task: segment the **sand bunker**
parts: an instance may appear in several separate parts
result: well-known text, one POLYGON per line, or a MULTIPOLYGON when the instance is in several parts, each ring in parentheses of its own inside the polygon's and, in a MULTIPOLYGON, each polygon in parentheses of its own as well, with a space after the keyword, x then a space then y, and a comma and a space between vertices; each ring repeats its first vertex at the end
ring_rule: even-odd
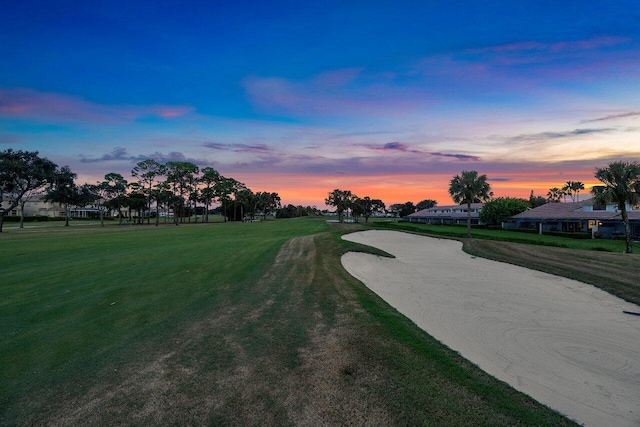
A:
POLYGON ((587 284, 507 264, 474 257, 463 252, 461 242, 433 238, 392 231, 365 231, 342 236, 347 240, 379 248, 394 255, 395 259, 353 252, 343 255, 342 262, 347 271, 430 334, 490 374, 541 402, 586 425, 603 426, 640 425, 640 317, 624 314, 623 310, 638 312, 640 308, 587 284))

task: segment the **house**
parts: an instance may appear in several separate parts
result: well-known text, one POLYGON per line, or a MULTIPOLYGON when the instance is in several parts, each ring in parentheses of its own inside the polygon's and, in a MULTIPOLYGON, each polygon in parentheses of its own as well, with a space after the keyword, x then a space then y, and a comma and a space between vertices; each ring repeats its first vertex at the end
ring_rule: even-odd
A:
MULTIPOLYGON (((404 219, 410 222, 432 224, 466 224, 468 215, 467 208, 467 204, 460 205, 438 206, 422 210, 404 217, 404 219)), ((471 203, 471 224, 479 224, 479 214, 484 204, 482 203, 471 203)))
MULTIPOLYGON (((591 233, 592 237, 599 236, 605 238, 613 238, 624 235, 624 225, 622 221, 621 214, 616 205, 610 204, 605 206, 594 204, 593 198, 584 201, 565 203, 549 203, 516 215, 503 224, 504 229, 534 229, 540 232, 580 232, 591 233)), ((627 204, 627 209, 632 236, 640 240, 640 210, 627 204)))
MULTIPOLYGON (((24 217, 35 216, 43 216, 51 218, 64 218, 66 214, 64 207, 57 203, 44 200, 43 196, 29 198, 24 204, 24 217)), ((100 211, 95 207, 88 206, 84 207, 70 207, 70 218, 84 218, 97 217, 100 211)), ((8 216, 21 216, 22 204, 17 206, 7 213, 8 216)), ((12 196, 6 195, 3 198, 2 204, 6 209, 13 200, 12 196)))
MULTIPOLYGON (((51 218, 64 217, 64 209, 58 204, 44 200, 44 197, 33 197, 25 202, 24 207, 24 216, 45 216, 51 218)), ((19 204, 10 211, 6 213, 9 216, 21 216, 21 204, 19 204)), ((8 208, 9 204, 13 201, 13 197, 5 194, 2 201, 2 207, 8 208)))

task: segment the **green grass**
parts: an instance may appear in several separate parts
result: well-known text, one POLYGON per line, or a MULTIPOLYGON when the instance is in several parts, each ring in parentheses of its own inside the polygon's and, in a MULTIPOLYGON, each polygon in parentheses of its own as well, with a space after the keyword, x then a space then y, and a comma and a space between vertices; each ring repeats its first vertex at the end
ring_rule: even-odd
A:
POLYGON ((297 424, 470 425, 567 425, 571 422, 491 377, 430 337, 343 270, 339 258, 346 250, 371 250, 340 239, 341 233, 364 228, 359 225, 329 225, 320 218, 256 223, 150 227, 56 227, 43 231, 13 231, 0 235, 0 406, 0 424, 131 424, 143 425, 176 424, 290 425, 297 424))
POLYGON ((0 375, 2 405, 15 403, 14 399, 55 382, 96 362, 104 364, 105 360, 148 334, 161 333, 189 313, 202 311, 220 288, 257 279, 269 266, 269 262, 285 241, 298 235, 320 231, 326 227, 324 222, 293 222, 155 227, 123 227, 107 229, 56 228, 54 234, 3 234, 0 249, 0 328, 0 365, 4 366, 0 375))

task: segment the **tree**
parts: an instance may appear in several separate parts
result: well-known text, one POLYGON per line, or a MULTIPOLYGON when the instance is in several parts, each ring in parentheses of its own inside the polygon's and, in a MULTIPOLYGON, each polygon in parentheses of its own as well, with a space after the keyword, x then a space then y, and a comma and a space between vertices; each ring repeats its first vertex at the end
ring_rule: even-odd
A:
POLYGON ((76 174, 72 172, 68 166, 64 166, 55 172, 50 188, 47 189, 45 200, 59 203, 65 208, 65 226, 69 226, 70 211, 70 207, 79 205, 82 201, 82 195, 79 187, 75 184, 76 174))
POLYGON ((244 188, 238 187, 234 194, 235 205, 240 208, 240 220, 245 221, 247 214, 252 220, 254 214, 253 209, 254 205, 253 201, 254 197, 254 193, 249 189, 245 187, 244 188))
POLYGON ((508 218, 523 212, 529 208, 529 201, 520 198, 506 197, 500 197, 489 201, 484 204, 479 216, 480 221, 490 225, 498 225, 505 221, 508 218))
POLYGON ((4 151, 0 152, 0 232, 2 232, 3 220, 6 213, 16 208, 23 198, 28 193, 35 192, 51 182, 57 166, 48 159, 39 157, 37 151, 33 152, 9 149, 4 151), (5 194, 12 196, 7 207, 3 209, 2 205, 5 194))
POLYGON ((490 200, 493 195, 489 183, 488 185, 486 175, 478 175, 478 171, 463 171, 461 175, 456 175, 450 182, 449 193, 456 204, 467 204, 467 237, 471 238, 471 204, 475 202, 484 202, 490 200))
POLYGON ((125 206, 127 206, 129 211, 129 218, 132 219, 133 217, 131 213, 133 211, 137 211, 137 223, 140 224, 144 222, 144 217, 143 219, 144 212, 147 206, 147 196, 140 191, 136 190, 137 191, 133 191, 127 195, 124 201, 125 206))
POLYGON ((416 212, 416 207, 412 202, 408 201, 409 202, 393 204, 389 207, 389 211, 393 213, 395 218, 397 216, 401 217, 401 218, 416 212))
POLYGON ((359 222, 359 217, 365 213, 365 208, 363 199, 360 198, 356 196, 356 197, 352 199, 352 202, 350 207, 352 216, 354 222, 359 222))
POLYGON ((437 205, 437 201, 429 199, 427 199, 420 201, 416 206, 416 211, 420 211, 422 210, 429 209, 436 206, 437 205))
MULTIPOLYGON (((137 178, 140 185, 140 191, 146 196, 146 205, 145 207, 148 214, 151 209, 151 202, 153 199, 153 187, 158 177, 165 175, 166 171, 166 166, 152 159, 147 159, 140 162, 138 162, 131 172, 132 176, 137 178)), ((158 225, 158 210, 156 206, 156 225, 158 225)), ((148 224, 150 221, 150 215, 148 215, 148 224)))
POLYGON ((535 208, 539 206, 543 205, 547 203, 547 199, 541 196, 537 196, 535 195, 533 190, 532 189, 530 194, 529 201, 529 207, 531 208, 535 208))
POLYGON ((281 200, 278 194, 279 193, 259 192, 254 195, 255 211, 262 212, 263 217, 266 221, 267 214, 274 210, 279 208, 281 204, 281 200))
POLYGON ((102 192, 105 197, 105 206, 112 210, 115 209, 118 211, 119 219, 119 224, 122 224, 122 207, 124 204, 126 197, 126 192, 128 185, 128 183, 124 177, 117 173, 109 173, 104 176, 104 181, 99 184, 102 192))
POLYGON ((627 204, 633 206, 640 202, 640 163, 636 162, 625 162, 620 161, 611 163, 605 168, 596 168, 595 177, 605 185, 594 186, 591 191, 595 199, 595 203, 602 204, 615 203, 621 215, 625 230, 626 246, 626 253, 633 253, 631 230, 627 210, 627 204))
POLYGON ((105 188, 103 187, 102 182, 97 182, 99 183, 93 185, 89 184, 84 184, 89 194, 91 194, 92 203, 97 205, 101 227, 104 227, 104 214, 105 208, 104 204, 107 199, 107 193, 105 188))
POLYGON ((373 214, 376 213, 384 212, 385 204, 379 199, 372 199, 368 196, 365 196, 361 201, 363 208, 363 212, 362 214, 365 218, 365 222, 368 222, 369 217, 373 214))
POLYGON ((161 205, 164 211, 164 223, 168 222, 167 221, 170 202, 172 200, 173 194, 170 190, 170 186, 168 182, 164 181, 162 182, 158 182, 154 187, 152 194, 152 196, 156 203, 156 227, 159 223, 159 218, 160 214, 159 211, 161 205))
POLYGON ((216 182, 220 180, 220 174, 214 168, 210 167, 206 167, 201 170, 202 174, 200 178, 200 183, 204 184, 204 188, 200 192, 201 200, 205 207, 204 222, 208 224, 209 216, 209 209, 216 196, 215 187, 216 182))
POLYGON ((404 206, 405 205, 401 203, 397 203, 389 206, 389 212, 391 212, 392 213, 394 218, 398 216, 402 210, 404 206))
POLYGON ((557 203, 561 202, 562 198, 564 195, 564 191, 556 187, 553 187, 548 191, 547 196, 547 201, 550 203, 557 203))
POLYGON ((569 195, 574 203, 575 202, 579 201, 578 198, 579 192, 585 188, 583 183, 579 181, 567 181, 563 186, 561 190, 564 195, 569 195))
POLYGON ((325 204, 329 206, 334 206, 338 215, 339 222, 343 222, 343 216, 344 212, 350 208, 354 198, 354 196, 350 190, 344 190, 336 189, 329 193, 328 192, 328 196, 325 200, 325 204))
POLYGON ((225 223, 228 218, 227 211, 232 201, 231 196, 235 191, 237 187, 245 185, 241 183, 232 178, 228 178, 221 175, 216 182, 215 180, 214 189, 215 195, 221 205, 221 210, 225 223))
POLYGON ((24 228, 24 219, 25 207, 26 203, 34 198, 42 196, 45 192, 40 188, 38 189, 34 189, 27 191, 19 201, 20 209, 20 221, 19 228, 24 228))
MULTIPOLYGON (((171 185, 174 195, 182 199, 181 204, 174 199, 173 206, 179 209, 180 222, 184 222, 185 207, 186 199, 190 198, 195 182, 195 177, 199 172, 198 166, 192 163, 188 162, 173 161, 166 164, 167 171, 166 172, 167 180, 171 185)), ((175 223, 178 224, 178 211, 174 210, 174 215, 175 223)))

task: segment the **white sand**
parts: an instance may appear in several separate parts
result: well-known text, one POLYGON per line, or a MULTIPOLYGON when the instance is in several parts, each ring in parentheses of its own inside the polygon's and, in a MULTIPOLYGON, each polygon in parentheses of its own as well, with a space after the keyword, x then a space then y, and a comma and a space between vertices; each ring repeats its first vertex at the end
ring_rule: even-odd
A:
POLYGON ((601 426, 640 425, 640 317, 624 314, 623 309, 640 313, 640 308, 587 284, 507 264, 474 257, 464 253, 460 242, 391 231, 366 231, 345 235, 344 239, 379 248, 393 255, 395 259, 351 252, 343 255, 342 262, 347 271, 430 334, 490 374, 539 401, 586 425, 601 426))

